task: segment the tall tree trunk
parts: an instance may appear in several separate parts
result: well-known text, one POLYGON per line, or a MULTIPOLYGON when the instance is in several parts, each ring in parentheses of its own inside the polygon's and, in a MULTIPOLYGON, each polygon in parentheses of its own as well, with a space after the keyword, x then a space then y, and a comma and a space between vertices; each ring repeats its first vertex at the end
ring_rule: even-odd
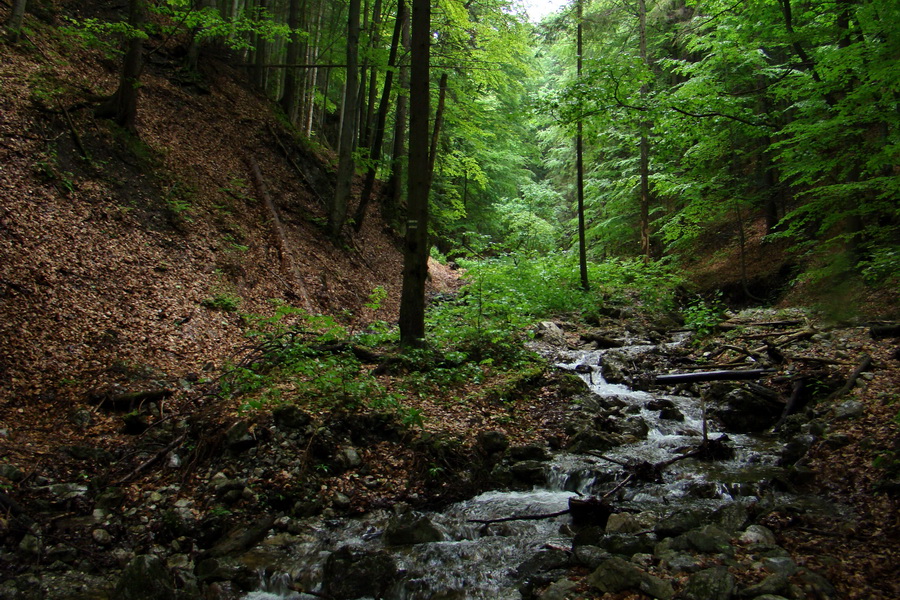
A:
POLYGON ((445 71, 441 76, 439 83, 439 89, 438 102, 436 111, 429 152, 428 172, 429 182, 429 189, 432 180, 435 166, 439 140, 442 127, 448 81, 448 75, 445 71))
MULTIPOLYGON (((255 52, 254 57, 255 61, 253 76, 254 84, 259 91, 266 95, 267 71, 266 64, 268 43, 261 34, 256 34, 254 46, 255 52)), ((258 18, 262 19, 269 0, 257 0, 258 18)))
POLYGON ((12 7, 12 11, 7 23, 7 27, 10 41, 17 42, 20 36, 24 21, 24 17, 26 9, 27 0, 15 0, 12 7))
MULTIPOLYGON (((408 107, 409 70, 406 64, 401 64, 399 71, 399 90, 396 109, 393 140, 391 173, 388 180, 385 198, 385 213, 390 214, 397 210, 401 203, 402 197, 404 170, 404 161, 406 149, 406 134, 408 107)), ((402 16, 403 23, 401 37, 401 42, 404 49, 408 49, 410 45, 409 32, 409 12, 404 3, 404 10, 402 16)))
POLYGON ((384 84, 375 126, 374 134, 370 149, 370 165, 367 171, 363 189, 356 214, 354 218, 354 226, 357 233, 361 230, 367 208, 372 194, 378 163, 381 157, 386 119, 390 103, 390 98, 395 64, 400 42, 400 36, 403 26, 402 16, 405 11, 405 0, 398 0, 398 14, 393 32, 384 84))
POLYGON ((117 124, 132 133, 137 133, 136 124, 137 106, 140 84, 140 78, 143 67, 143 37, 137 33, 143 28, 145 20, 145 11, 144 0, 129 0, 128 23, 130 32, 126 45, 127 49, 125 55, 118 88, 110 98, 96 109, 95 113, 98 117, 111 119, 117 124))
MULTIPOLYGON (((649 261, 652 257, 650 238, 650 213, 651 195, 649 180, 649 132, 651 125, 648 119, 642 118, 640 125, 639 158, 639 210, 641 249, 645 261, 649 261)), ((639 0, 638 4, 639 28, 639 49, 641 60, 649 70, 652 66, 647 47, 647 29, 646 21, 647 13, 645 0, 639 0)), ((649 92, 649 84, 643 84, 640 89, 640 95, 645 101, 649 92)))
POLYGON ((355 130, 357 110, 358 66, 358 46, 360 30, 360 0, 350 0, 348 18, 346 53, 347 59, 347 71, 339 156, 339 162, 334 200, 329 212, 328 231, 333 239, 338 240, 345 221, 351 194, 355 165, 353 157, 353 142, 355 130))
MULTIPOLYGON (((581 114, 581 102, 579 98, 579 113, 577 121, 576 144, 577 207, 578 219, 579 263, 581 288, 588 292, 589 286, 586 252, 586 231, 584 203, 584 177, 583 154, 583 118, 581 114)), ((576 77, 579 81, 582 75, 583 31, 583 0, 578 0, 577 9, 577 25, 576 44, 577 48, 576 55, 576 77)))
POLYGON ((410 95, 410 131, 408 193, 408 214, 404 247, 404 265, 399 320, 401 343, 410 346, 420 346, 424 344, 425 285, 428 269, 427 261, 428 257, 429 145, 430 90, 429 73, 431 28, 430 23, 430 0, 412 0, 412 41, 410 95))
MULTIPOLYGON (((285 90, 281 103, 282 108, 291 124, 296 124, 300 105, 300 78, 297 69, 288 67, 286 71, 284 84, 285 90)), ((301 0, 290 0, 287 24, 291 31, 286 54, 286 64, 291 65, 297 64, 300 58, 302 45, 299 32, 301 0)), ((304 78, 308 74, 304 73, 304 78)))
MULTIPOLYGON (((369 147, 374 132, 375 104, 377 93, 377 80, 378 70, 374 62, 370 67, 369 73, 368 98, 363 111, 363 118, 361 132, 364 132, 362 139, 365 145, 369 147)), ((382 0, 375 0, 371 30, 369 47, 371 52, 367 53, 372 57, 380 43, 382 19, 382 0)))

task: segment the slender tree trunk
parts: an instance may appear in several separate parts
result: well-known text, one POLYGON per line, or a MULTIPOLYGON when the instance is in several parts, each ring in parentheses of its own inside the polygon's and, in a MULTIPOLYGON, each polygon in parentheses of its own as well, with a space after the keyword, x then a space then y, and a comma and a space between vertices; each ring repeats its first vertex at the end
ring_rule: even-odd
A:
POLYGON ((333 239, 338 240, 345 221, 351 194, 355 165, 353 157, 353 142, 355 131, 357 108, 358 68, 357 64, 360 27, 360 0, 350 0, 348 20, 346 53, 347 57, 347 75, 339 155, 339 162, 334 200, 329 212, 328 231, 333 239))
MULTIPOLYGON (((581 287, 585 291, 589 291, 589 286, 586 252, 586 231, 584 203, 584 177, 583 154, 583 117, 579 113, 577 122, 576 143, 577 206, 578 218, 579 263, 581 287)), ((577 11, 577 25, 576 44, 577 48, 576 65, 576 77, 580 81, 582 72, 583 34, 583 0, 578 0, 577 11)), ((579 110, 581 105, 581 100, 579 100, 579 110)))
POLYGON ((140 84, 140 78, 143 67, 143 41, 141 36, 136 34, 143 28, 145 17, 145 11, 144 0, 129 0, 128 24, 131 32, 127 40, 125 57, 118 87, 115 93, 104 103, 97 108, 95 113, 98 117, 111 119, 117 124, 132 133, 137 133, 136 124, 137 106, 140 84))
MULTIPOLYGON (((406 149, 406 133, 408 109, 409 69, 405 64, 401 64, 399 71, 399 87, 395 118, 392 154, 392 163, 391 174, 388 180, 385 201, 385 212, 389 214, 396 210, 401 204, 404 172, 404 161, 406 149)), ((410 45, 409 32, 409 12, 404 3, 404 10, 401 18, 403 22, 401 38, 403 48, 408 49, 410 45)))
MULTIPOLYGON (((362 129, 365 133, 364 142, 368 147, 371 143, 373 133, 375 114, 375 104, 377 93, 377 81, 378 69, 372 63, 369 74, 368 97, 365 107, 363 125, 362 129)), ((376 0, 373 9, 373 18, 371 28, 371 38, 369 46, 372 51, 370 54, 374 54, 374 50, 380 45, 382 18, 382 0, 376 0)))
POLYGON ((427 261, 428 257, 429 143, 430 90, 429 74, 431 29, 430 24, 430 0, 412 0, 412 40, 410 98, 411 103, 408 192, 408 213, 404 249, 404 262, 399 321, 401 343, 411 346, 420 346, 424 344, 425 284, 428 270, 427 261))
MULTIPOLYGON (((254 83, 257 89, 265 95, 266 94, 267 72, 266 66, 268 43, 262 35, 257 34, 255 38, 255 42, 254 46, 255 50, 254 83)), ((262 18, 263 12, 267 7, 268 0, 258 0, 257 5, 259 12, 259 18, 262 18)))
POLYGON ((364 185, 357 211, 354 220, 354 226, 357 233, 361 230, 365 215, 372 193, 377 170, 377 166, 381 156, 386 119, 390 103, 390 98, 395 64, 400 42, 400 36, 403 25, 401 17, 405 10, 405 0, 398 0, 398 16, 395 22, 384 85, 376 119, 374 135, 370 150, 370 165, 367 171, 364 185))
POLYGON ((428 173, 429 181, 429 189, 433 176, 441 130, 442 128, 448 82, 448 75, 445 71, 441 76, 439 83, 439 89, 438 102, 436 112, 429 153, 428 173))
MULTIPOLYGON (((649 261, 652 257, 650 238, 650 214, 651 194, 649 182, 649 132, 651 124, 647 119, 642 119, 640 124, 639 159, 639 175, 640 179, 639 190, 639 209, 641 248, 645 261, 649 261)), ((639 49, 642 62, 649 70, 652 66, 647 47, 646 17, 647 13, 645 0, 639 0, 638 4, 639 16, 639 49)), ((639 91, 643 100, 648 96, 649 90, 648 85, 644 84, 639 91)))
POLYGON ((24 17, 26 9, 27 0, 15 0, 12 7, 12 11, 7 23, 8 34, 10 41, 17 42, 20 36, 24 21, 24 17))
MULTIPOLYGON (((296 124, 300 105, 300 97, 299 93, 301 80, 296 69, 288 68, 285 74, 285 91, 282 97, 281 105, 290 123, 296 124)), ((301 0, 290 0, 287 24, 291 31, 286 54, 286 64, 296 64, 300 59, 302 43, 299 32, 301 0)), ((304 73, 304 78, 309 74, 304 73)))

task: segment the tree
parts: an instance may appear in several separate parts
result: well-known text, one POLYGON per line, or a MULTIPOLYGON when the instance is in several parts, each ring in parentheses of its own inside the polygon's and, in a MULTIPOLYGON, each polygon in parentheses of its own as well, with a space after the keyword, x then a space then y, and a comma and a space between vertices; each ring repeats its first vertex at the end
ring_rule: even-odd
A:
POLYGON ((145 0, 129 0, 126 40, 126 50, 123 62, 118 88, 109 99, 98 107, 95 112, 99 117, 112 119, 115 123, 132 133, 137 133, 136 122, 138 97, 140 88, 140 79, 143 68, 143 41, 146 36, 143 27, 146 19, 145 8, 145 0))
MULTIPOLYGON (((576 173, 578 232, 579 261, 581 288, 585 291, 589 290, 587 263, 584 203, 584 175, 583 152, 583 115, 579 114, 577 118, 576 149, 576 173)), ((577 0, 577 26, 576 59, 577 63, 576 70, 576 80, 580 80, 582 73, 583 31, 583 0, 577 0)))
POLYGON ((348 16, 346 55, 346 78, 342 116, 342 121, 336 189, 328 214, 328 230, 331 237, 337 240, 345 223, 355 170, 354 151, 354 137, 356 126, 358 83, 358 47, 360 31, 360 0, 350 0, 348 16))
POLYGON ((20 36, 24 21, 24 17, 26 9, 27 0, 14 0, 11 13, 7 23, 8 34, 11 41, 13 42, 17 42, 20 36))
POLYGON ((399 324, 402 343, 409 346, 421 346, 425 341, 425 285, 428 269, 427 261, 429 252, 428 235, 429 164, 430 68, 431 18, 430 0, 412 0, 411 42, 410 103, 408 187, 408 208, 404 249, 403 283, 401 297, 399 324))

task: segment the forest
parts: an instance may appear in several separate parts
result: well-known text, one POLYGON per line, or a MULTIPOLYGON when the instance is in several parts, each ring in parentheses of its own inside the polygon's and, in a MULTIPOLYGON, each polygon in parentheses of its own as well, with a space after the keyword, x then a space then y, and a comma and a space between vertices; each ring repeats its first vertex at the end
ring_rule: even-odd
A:
POLYGON ((0 599, 272 600, 276 598, 749 599, 895 598, 900 482, 900 310, 900 4, 893 0, 565 0, 545 5, 513 0, 0 0, 0 599))

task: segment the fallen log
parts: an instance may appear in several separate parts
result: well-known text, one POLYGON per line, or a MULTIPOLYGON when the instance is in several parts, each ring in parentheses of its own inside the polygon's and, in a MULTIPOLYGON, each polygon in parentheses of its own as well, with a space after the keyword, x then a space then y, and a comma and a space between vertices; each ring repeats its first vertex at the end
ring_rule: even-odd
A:
POLYGON ((872 338, 877 340, 889 337, 900 337, 900 324, 896 323, 888 324, 872 325, 870 328, 870 334, 872 338))
POLYGON ((128 392, 119 394, 102 396, 95 394, 95 398, 99 396, 100 401, 97 407, 99 409, 128 412, 136 409, 146 402, 159 402, 173 395, 174 391, 169 389, 155 389, 142 391, 128 392))
POLYGON ((769 369, 754 369, 752 370, 724 370, 688 373, 662 374, 651 374, 651 383, 664 384, 687 383, 709 381, 740 380, 754 380, 759 379, 775 372, 769 369))
POLYGON ((866 354, 857 368, 851 374, 843 387, 829 395, 826 401, 832 401, 845 395, 851 390, 862 373, 868 370, 872 365, 872 357, 866 354))

